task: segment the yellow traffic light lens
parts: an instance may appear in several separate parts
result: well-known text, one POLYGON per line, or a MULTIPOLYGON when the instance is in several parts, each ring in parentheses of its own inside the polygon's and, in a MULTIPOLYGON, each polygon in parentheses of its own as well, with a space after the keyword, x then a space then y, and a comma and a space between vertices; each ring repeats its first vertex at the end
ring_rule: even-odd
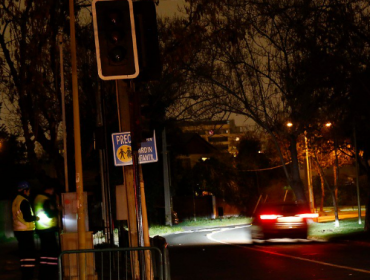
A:
POLYGON ((110 38, 112 43, 116 44, 123 38, 123 34, 117 30, 113 30, 112 32, 111 30, 110 38))

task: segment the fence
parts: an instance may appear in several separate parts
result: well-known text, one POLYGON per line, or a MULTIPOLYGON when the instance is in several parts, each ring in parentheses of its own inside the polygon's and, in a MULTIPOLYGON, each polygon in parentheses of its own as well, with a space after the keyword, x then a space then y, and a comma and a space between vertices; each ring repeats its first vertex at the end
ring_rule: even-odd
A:
POLYGON ((145 263, 152 263, 145 269, 149 270, 150 279, 159 280, 164 280, 169 279, 164 274, 164 268, 167 264, 164 260, 161 250, 155 247, 131 247, 129 248, 113 248, 97 249, 71 250, 63 251, 59 256, 58 262, 59 268, 59 280, 64 280, 68 279, 72 280, 76 280, 80 279, 80 274, 84 274, 84 279, 93 280, 126 280, 135 279, 131 272, 137 275, 131 264, 133 257, 142 255, 142 260, 146 258, 151 261, 145 263), (81 262, 85 264, 81 271, 79 264, 81 262))

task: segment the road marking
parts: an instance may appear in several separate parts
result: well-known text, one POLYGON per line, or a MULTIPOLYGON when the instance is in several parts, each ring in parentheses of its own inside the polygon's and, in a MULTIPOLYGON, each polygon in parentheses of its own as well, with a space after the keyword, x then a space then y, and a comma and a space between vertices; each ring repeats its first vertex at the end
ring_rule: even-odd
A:
MULTIPOLYGON (((219 232, 213 232, 207 235, 207 238, 215 242, 238 247, 249 250, 257 251, 265 253, 284 257, 298 260, 310 262, 323 265, 344 269, 370 274, 369 270, 360 269, 346 266, 338 265, 330 263, 299 257, 294 256, 270 251, 257 248, 253 248, 244 246, 237 245, 222 241, 216 239, 211 236, 222 231, 217 231, 219 232)), ((230 230, 237 229, 235 228, 231 228, 230 230)), ((242 226, 245 227, 249 227, 247 226, 242 226)), ((238 227, 241 228, 243 227, 238 227)))

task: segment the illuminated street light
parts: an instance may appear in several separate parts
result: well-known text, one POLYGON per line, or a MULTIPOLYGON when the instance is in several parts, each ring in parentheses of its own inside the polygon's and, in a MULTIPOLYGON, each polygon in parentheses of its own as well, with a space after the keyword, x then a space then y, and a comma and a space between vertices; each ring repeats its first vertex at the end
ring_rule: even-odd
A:
MULTIPOLYGON (((309 159, 308 140, 306 136, 307 132, 305 131, 304 130, 305 145, 306 157, 307 183, 308 190, 309 196, 309 203, 311 211, 314 212, 315 209, 314 204, 314 199, 312 182, 311 175, 310 164, 309 159)), ((293 123, 289 121, 289 122, 286 123, 286 126, 290 128, 291 127, 293 126, 293 123)))
POLYGON ((328 127, 328 128, 332 126, 332 123, 328 122, 324 125, 327 127, 328 127))

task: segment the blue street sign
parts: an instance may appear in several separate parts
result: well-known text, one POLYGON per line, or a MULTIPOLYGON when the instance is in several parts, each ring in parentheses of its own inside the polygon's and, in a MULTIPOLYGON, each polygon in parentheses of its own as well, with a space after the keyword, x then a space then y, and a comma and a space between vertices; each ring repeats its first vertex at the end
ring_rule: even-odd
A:
MULTIPOLYGON (((132 159, 131 136, 131 132, 121 132, 119 133, 113 133, 112 136, 113 145, 114 159, 115 166, 119 166, 132 165, 132 159)), ((139 159, 138 160, 139 164, 149 163, 158 161, 156 145, 155 130, 152 138, 147 138, 145 142, 142 142, 138 151, 138 155, 139 159)))

